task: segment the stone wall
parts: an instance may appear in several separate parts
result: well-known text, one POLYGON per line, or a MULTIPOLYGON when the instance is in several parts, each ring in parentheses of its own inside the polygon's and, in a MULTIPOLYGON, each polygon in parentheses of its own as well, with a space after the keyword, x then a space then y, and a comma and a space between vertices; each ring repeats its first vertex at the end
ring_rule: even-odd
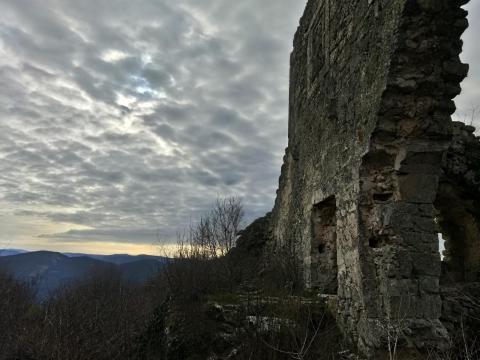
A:
MULTIPOLYGON (((372 354, 383 346, 385 323, 392 321, 407 329, 406 345, 412 347, 439 346, 445 343, 448 333, 440 320, 442 303, 439 290, 441 263, 438 251, 439 216, 442 200, 437 196, 439 185, 448 182, 453 166, 445 159, 461 155, 452 150, 453 123, 450 116, 456 108, 452 100, 460 91, 460 82, 467 74, 468 66, 461 63, 459 57, 462 48, 461 35, 468 25, 465 11, 460 8, 466 0, 309 0, 294 40, 294 50, 291 56, 289 140, 272 217, 272 252, 284 246, 294 247, 301 264, 306 285, 327 293, 337 290, 338 299, 338 320, 345 332, 364 352, 372 354), (328 213, 333 208, 336 216, 323 216, 321 211, 328 213)), ((474 274, 479 259, 473 254, 468 266, 474 274)), ((453 249, 451 258, 461 255, 453 249)), ((475 243, 473 235, 466 243, 475 243)), ((450 215, 443 211, 445 219, 450 215)))
POLYGON ((445 247, 441 283, 449 286, 453 282, 480 282, 480 276, 480 139, 474 135, 474 127, 459 123, 454 123, 452 143, 444 160, 444 165, 435 203, 439 227, 439 231, 445 240, 445 247))

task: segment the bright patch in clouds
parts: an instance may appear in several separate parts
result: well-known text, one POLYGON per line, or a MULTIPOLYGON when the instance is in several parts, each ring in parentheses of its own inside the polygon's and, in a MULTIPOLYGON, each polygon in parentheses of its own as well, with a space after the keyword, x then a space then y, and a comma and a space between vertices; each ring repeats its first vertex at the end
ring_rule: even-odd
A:
POLYGON ((109 49, 110 50, 106 50, 101 56, 101 59, 106 62, 109 62, 114 63, 125 59, 129 57, 129 55, 121 51, 109 49))

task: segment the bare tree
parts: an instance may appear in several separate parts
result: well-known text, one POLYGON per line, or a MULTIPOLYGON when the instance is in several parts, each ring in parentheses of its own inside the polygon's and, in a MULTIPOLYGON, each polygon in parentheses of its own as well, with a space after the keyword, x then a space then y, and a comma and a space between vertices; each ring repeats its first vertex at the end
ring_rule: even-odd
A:
POLYGON ((225 255, 235 246, 237 237, 241 227, 244 213, 241 199, 234 197, 223 199, 217 199, 217 200, 210 215, 214 232, 214 236, 220 255, 225 255))
POLYGON ((242 202, 240 198, 234 197, 217 199, 212 208, 207 214, 203 216, 195 223, 191 224, 187 232, 178 237, 178 250, 177 257, 184 258, 207 259, 214 259, 224 256, 235 246, 237 237, 242 225, 244 214, 242 202))
POLYGON ((235 265, 227 255, 235 246, 243 221, 244 212, 241 199, 236 197, 217 199, 209 212, 193 223, 184 232, 177 234, 177 249, 172 262, 166 267, 161 275, 168 288, 173 294, 186 299, 193 299, 221 288, 231 288, 235 281, 235 265))

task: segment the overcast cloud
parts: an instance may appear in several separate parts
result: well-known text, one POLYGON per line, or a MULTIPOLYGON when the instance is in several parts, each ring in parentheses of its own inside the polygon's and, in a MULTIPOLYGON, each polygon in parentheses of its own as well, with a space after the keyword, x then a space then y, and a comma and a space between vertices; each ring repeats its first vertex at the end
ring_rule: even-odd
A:
MULTIPOLYGON (((288 65, 293 35, 305 4, 305 0, 131 0, 0 0, 0 196, 0 246, 39 248, 96 252, 91 244, 109 244, 110 248, 100 247, 103 251, 114 252, 126 243, 134 253, 134 245, 152 244, 158 236, 167 241, 208 207, 217 196, 237 195, 243 197, 249 220, 272 208, 284 150, 287 141, 288 65)), ((473 59, 480 59, 480 47, 475 44, 480 25, 472 19, 480 16, 480 3, 470 5, 472 27, 465 38, 466 48, 464 59, 471 63, 471 76, 464 84, 464 93, 457 103, 464 113, 479 102, 480 71, 473 59)))

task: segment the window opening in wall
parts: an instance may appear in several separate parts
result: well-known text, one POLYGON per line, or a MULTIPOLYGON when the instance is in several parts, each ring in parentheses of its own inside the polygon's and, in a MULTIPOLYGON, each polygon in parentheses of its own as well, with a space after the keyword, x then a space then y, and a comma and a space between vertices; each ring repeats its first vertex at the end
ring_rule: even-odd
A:
POLYGON ((461 227, 450 219, 444 218, 441 214, 437 219, 439 249, 442 261, 442 283, 461 282, 465 280, 464 258, 462 249, 464 238, 463 232, 461 227), (444 249, 442 252, 441 248, 442 242, 444 249))
POLYGON ((321 292, 325 294, 337 294, 337 235, 336 198, 333 196, 313 206, 312 211, 312 233, 311 256, 311 264, 310 271, 312 287, 316 288, 321 292))
POLYGON ((474 201, 466 200, 460 196, 461 192, 453 186, 444 185, 439 187, 439 194, 435 203, 436 211, 435 219, 438 229, 438 233, 439 249, 441 253, 442 265, 442 275, 441 279, 442 283, 469 282, 480 281, 480 229, 478 221, 480 217, 478 213, 478 204, 474 201))
POLYGON ((438 233, 439 247, 439 251, 442 262, 444 261, 445 241, 444 235, 442 233, 438 233))

